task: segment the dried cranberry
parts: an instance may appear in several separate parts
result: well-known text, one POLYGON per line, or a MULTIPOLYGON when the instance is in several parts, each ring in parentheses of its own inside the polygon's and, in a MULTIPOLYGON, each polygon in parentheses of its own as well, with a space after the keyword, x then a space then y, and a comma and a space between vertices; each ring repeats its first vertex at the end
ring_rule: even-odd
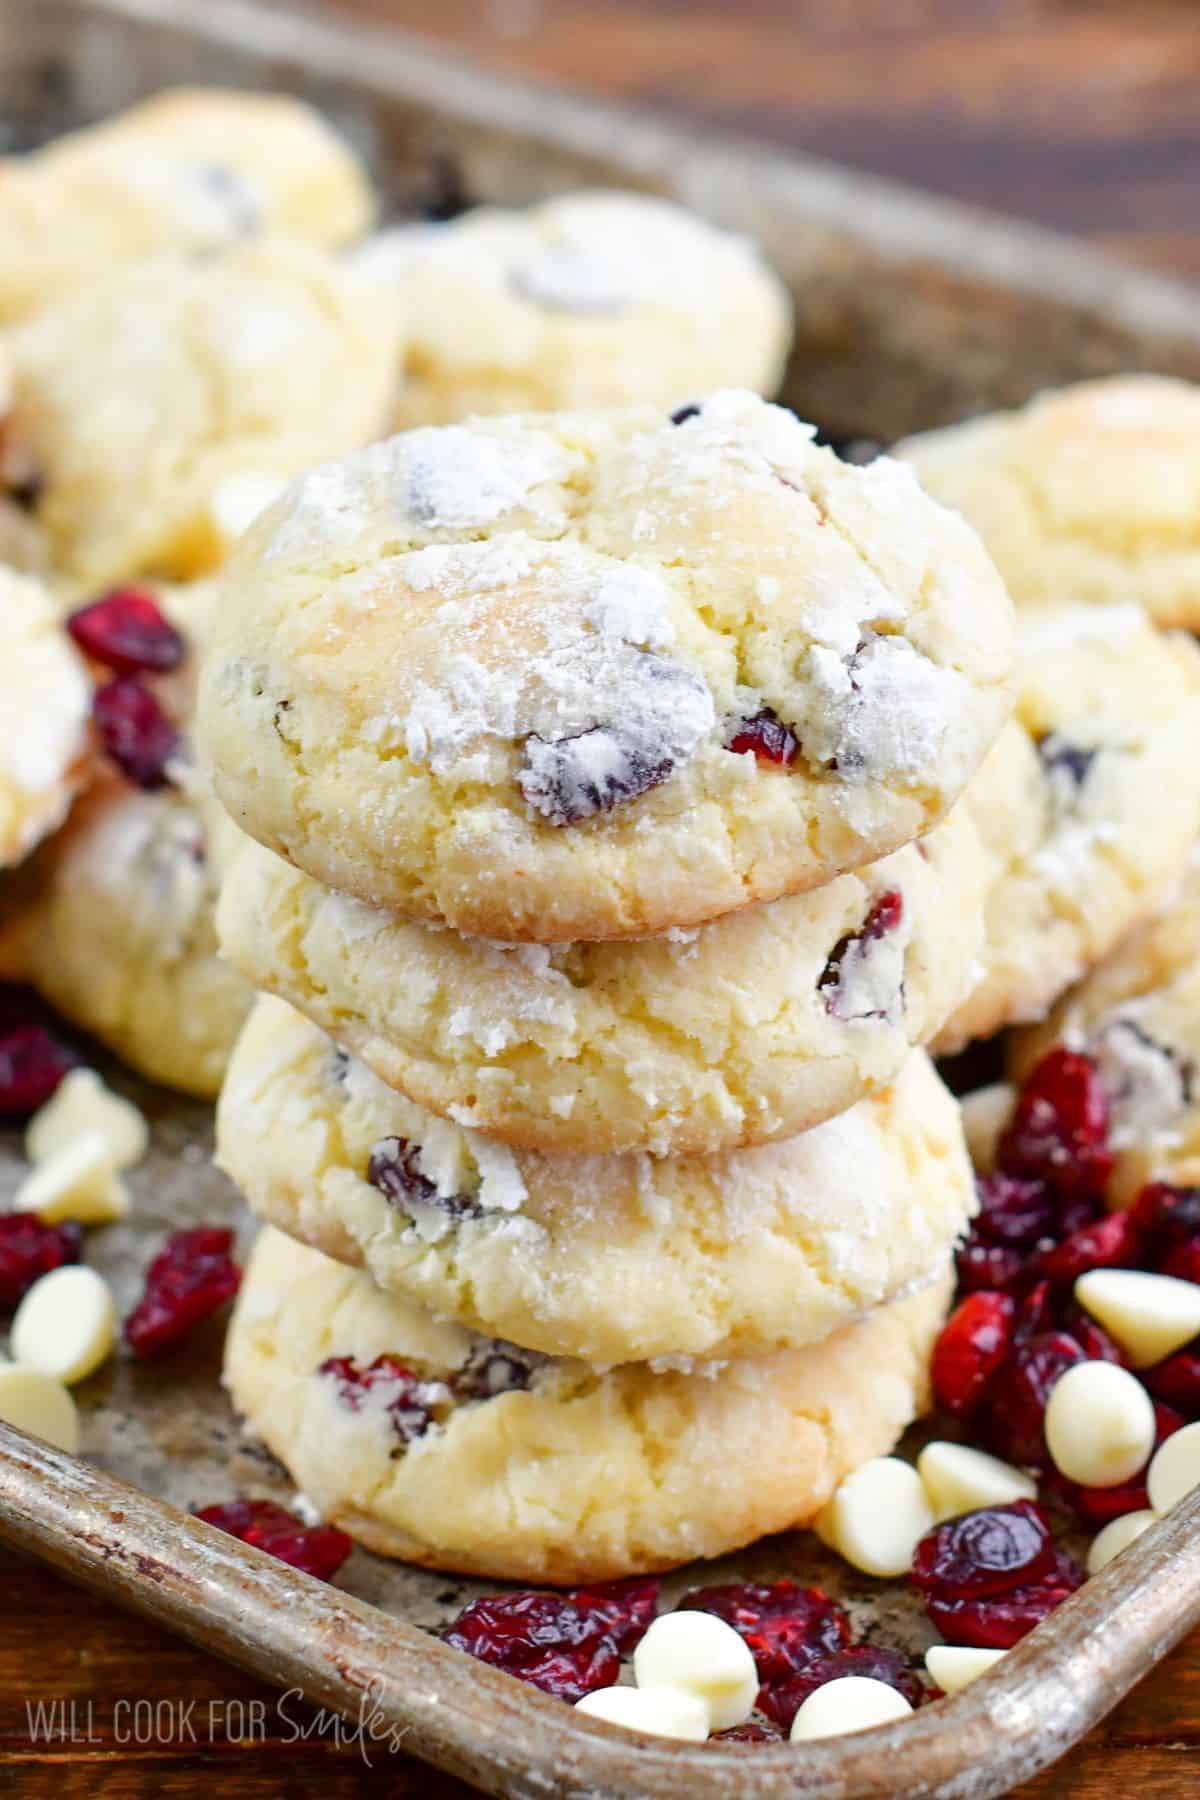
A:
MULTIPOLYGON (((468 1606, 444 1632, 447 1643, 553 1695, 572 1702, 592 1690, 614 1684, 620 1667, 622 1645, 629 1646, 630 1631, 619 1621, 614 1628, 611 1601, 605 1588, 558 1595, 528 1591, 479 1599, 468 1606)), ((614 1588, 634 1584, 611 1584, 614 1588)))
POLYGON ((1091 1058, 1062 1047, 1052 1050, 1039 1061, 1021 1088, 1012 1119, 997 1146, 997 1166, 1006 1173, 1041 1179, 1066 1194, 1101 1194, 1113 1168, 1113 1155, 1108 1148, 1109 1108, 1098 1069, 1091 1058))
POLYGON ((410 1368, 394 1356, 384 1353, 365 1366, 348 1356, 328 1358, 319 1367, 317 1373, 335 1382, 340 1402, 349 1410, 359 1412, 368 1402, 386 1415, 396 1434, 405 1444, 425 1434, 434 1419, 432 1384, 426 1383, 410 1368))
POLYGON ((1049 1465, 1043 1427, 1045 1410, 1052 1387, 1067 1369, 1088 1359, 1077 1340, 1063 1331, 1040 1333, 1014 1348, 990 1384, 984 1418, 989 1439, 998 1453, 1017 1463, 1041 1469, 1049 1465))
POLYGON ((381 1139, 370 1152, 367 1174, 368 1182, 379 1190, 389 1202, 402 1205, 413 1200, 427 1203, 436 1198, 436 1187, 418 1168, 418 1149, 411 1141, 397 1136, 381 1139))
POLYGON ((172 1234, 147 1269, 143 1296, 125 1322, 125 1336, 138 1358, 151 1359, 178 1346, 194 1328, 233 1298, 240 1284, 240 1270, 232 1258, 233 1232, 227 1228, 203 1227, 172 1234))
POLYGON ((1072 1286, 1079 1276, 1095 1268, 1136 1267, 1141 1252, 1143 1235, 1131 1213, 1110 1214, 1073 1232, 1055 1247, 1039 1252, 1036 1263, 1037 1272, 1059 1286, 1072 1286))
POLYGON ((309 1526, 285 1508, 270 1500, 239 1500, 200 1509, 195 1516, 286 1563, 322 1580, 330 1581, 353 1550, 353 1540, 338 1528, 327 1525, 309 1526))
POLYGON ((595 1584, 570 1591, 568 1596, 572 1604, 598 1621, 604 1621, 604 1627, 622 1654, 630 1654, 652 1622, 658 1610, 661 1584, 656 1577, 637 1577, 595 1584))
POLYGON ((1064 1309, 1062 1321, 1064 1330, 1079 1343, 1087 1360, 1108 1362, 1118 1366, 1129 1367, 1126 1354, 1100 1325, 1093 1320, 1073 1302, 1064 1309))
POLYGON ((1170 1250, 1160 1265, 1160 1273, 1193 1283, 1200 1283, 1200 1235, 1189 1239, 1170 1250))
POLYGON ((678 760, 672 753, 648 754, 644 744, 626 736, 616 727, 600 726, 560 739, 548 739, 534 733, 525 742, 525 762, 517 781, 528 804, 553 826, 560 827, 602 814, 659 786, 669 779, 678 760))
POLYGON ((1130 1211, 1148 1244, 1152 1257, 1159 1257, 1200 1233, 1200 1188, 1180 1187, 1164 1182, 1147 1184, 1139 1193, 1130 1211))
POLYGON ((0 1118, 24 1118, 33 1113, 51 1097, 64 1077, 78 1063, 78 1058, 45 1027, 34 1024, 24 1024, 0 1034, 0 1118))
POLYGON ((947 1642, 972 1647, 1007 1649, 1016 1644, 1083 1583, 1083 1571, 1069 1558, 1058 1551, 1052 1570, 1037 1582, 988 1598, 953 1600, 928 1599, 926 1605, 929 1618, 947 1642))
POLYGON ((10 1309, 15 1307, 35 1281, 52 1270, 80 1260, 82 1248, 82 1232, 77 1224, 45 1224, 33 1213, 22 1211, 0 1215, 0 1307, 10 1309))
POLYGON ((1013 1248, 968 1241, 956 1252, 956 1269, 960 1290, 969 1295, 979 1291, 1005 1289, 1016 1284, 1024 1271, 1024 1258, 1021 1251, 1013 1248))
POLYGON ((105 752, 131 782, 143 789, 152 790, 165 784, 167 764, 179 747, 179 735, 151 691, 133 677, 120 677, 99 688, 93 699, 93 720, 105 752))
POLYGON ((1054 1292, 1050 1282, 1042 1280, 1034 1284, 1019 1301, 1014 1328, 1014 1343, 1026 1342, 1031 1338, 1054 1328, 1055 1322, 1054 1292))
POLYGON ((1200 1352, 1186 1348, 1140 1374, 1141 1378, 1153 1396, 1191 1419, 1200 1418, 1200 1352))
POLYGON ((1047 776, 1059 771, 1067 776, 1074 787, 1079 788, 1084 785, 1094 761, 1099 752, 1095 749, 1074 745, 1056 733, 1050 733, 1037 741, 1037 750, 1047 776))
POLYGON ((670 420, 673 425, 680 426, 692 418, 700 415, 701 409, 700 405, 695 403, 689 403, 678 408, 670 414, 670 420))
POLYGON ((1004 1361, 1011 1345, 1015 1304, 1009 1295, 987 1291, 971 1294, 955 1309, 936 1342, 932 1360, 932 1384, 937 1401, 949 1412, 959 1418, 968 1416, 979 1402, 991 1377, 1004 1361))
POLYGON ((786 1579, 772 1584, 727 1584, 688 1591, 678 1603, 679 1609, 710 1612, 729 1623, 740 1634, 752 1652, 761 1682, 774 1682, 807 1665, 814 1655, 826 1655, 846 1647, 850 1641, 850 1622, 844 1610, 818 1588, 806 1588, 786 1579))
POLYGON ((782 1728, 766 1720, 751 1720, 741 1725, 714 1733, 709 1738, 709 1742, 724 1743, 728 1742, 747 1743, 778 1742, 782 1740, 784 1734, 782 1728))
POLYGON ((924 1537, 916 1549, 912 1579, 925 1598, 951 1600, 986 1597, 1039 1580, 1053 1568, 1055 1552, 1047 1518, 1040 1507, 1024 1499, 1011 1504, 975 1510, 946 1521, 924 1537))
POLYGON ((185 641, 164 616, 151 592, 132 586, 117 589, 72 614, 67 621, 67 630, 86 655, 120 675, 167 672, 179 666, 186 654, 185 641))
POLYGON ((886 1009, 878 1007, 862 1010, 847 993, 846 977, 860 959, 869 953, 869 946, 887 936, 900 925, 903 914, 903 896, 898 890, 888 890, 874 902, 858 930, 845 934, 835 945, 817 981, 818 991, 824 994, 826 1009, 832 1016, 843 1019, 881 1017, 886 1009))
POLYGON ((926 1696, 919 1677, 904 1657, 897 1652, 870 1645, 857 1645, 815 1659, 786 1678, 761 1688, 757 1703, 759 1711, 785 1730, 789 1728, 800 1705, 817 1689, 834 1680, 849 1676, 865 1677, 884 1682, 895 1688, 916 1708, 926 1696))
POLYGON ((794 762, 799 750, 799 742, 793 732, 769 709, 762 709, 757 713, 738 722, 726 742, 726 748, 734 754, 753 753, 757 760, 785 767, 794 762))
POLYGON ((1053 1230, 1055 1223, 1055 1208, 1052 1196, 1043 1182, 996 1172, 977 1181, 979 1211, 972 1234, 990 1243, 1028 1250, 1053 1230))
POLYGON ((480 1401, 494 1398, 504 1393, 527 1390, 531 1386, 534 1375, 545 1365, 546 1358, 538 1353, 498 1340, 482 1340, 473 1347, 464 1363, 454 1373, 449 1383, 456 1398, 465 1401, 480 1401))

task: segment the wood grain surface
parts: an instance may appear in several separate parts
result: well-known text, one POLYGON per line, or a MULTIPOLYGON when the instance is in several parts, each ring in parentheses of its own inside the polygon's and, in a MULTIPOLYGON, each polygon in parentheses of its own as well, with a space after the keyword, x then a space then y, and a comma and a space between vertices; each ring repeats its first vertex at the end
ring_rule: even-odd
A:
MULTIPOLYGON (((504 68, 691 115, 1085 235, 1130 257, 1200 279, 1200 20, 1193 0, 652 0, 438 0, 341 0, 344 5, 424 33, 504 68)), ((0 1791, 19 1800, 207 1800, 216 1784, 223 1800, 373 1800, 382 1795, 444 1800, 468 1794, 460 1784, 375 1748, 368 1767, 357 1744, 333 1742, 328 1724, 220 1663, 87 1596, 18 1555, 0 1553, 5 1628, 0 1637, 0 1791)), ((1197 1633, 1068 1760, 1020 1792, 1023 1800, 1091 1800, 1135 1793, 1139 1800, 1181 1800, 1200 1791, 1200 1638, 1197 1633)))

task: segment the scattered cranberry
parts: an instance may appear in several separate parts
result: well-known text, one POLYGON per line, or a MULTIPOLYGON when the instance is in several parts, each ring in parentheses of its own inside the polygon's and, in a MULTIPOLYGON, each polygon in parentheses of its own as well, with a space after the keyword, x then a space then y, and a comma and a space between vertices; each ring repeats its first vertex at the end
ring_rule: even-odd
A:
POLYGON ((166 767, 179 746, 179 735, 153 694, 134 677, 120 677, 99 688, 93 699, 93 720, 104 750, 127 778, 138 787, 149 790, 162 786, 167 779, 166 767))
POLYGON ((1061 1309, 1061 1327, 1080 1344, 1087 1360, 1108 1362, 1125 1367, 1129 1367, 1126 1354, 1101 1326, 1088 1315, 1072 1298, 1061 1309))
POLYGON ((1142 1233, 1132 1213, 1124 1212, 1110 1214, 1074 1232, 1053 1248, 1041 1251, 1036 1260, 1036 1268, 1042 1276, 1060 1286, 1070 1287, 1084 1273, 1097 1268, 1136 1268, 1142 1247, 1142 1233))
POLYGON ((330 1358, 321 1364, 317 1373, 336 1382, 339 1400, 347 1409, 358 1412, 368 1403, 386 1414, 396 1435, 406 1444, 425 1434, 434 1419, 432 1385, 422 1381, 415 1372, 394 1356, 383 1354, 364 1367, 347 1356, 330 1358))
POLYGON ((1056 1323, 1055 1293, 1050 1281, 1040 1280, 1028 1289, 1019 1301, 1014 1326, 1014 1343, 1023 1343, 1036 1336, 1053 1329, 1056 1323))
POLYGON ((926 1602, 929 1618, 947 1642, 971 1647, 1007 1649, 1016 1644, 1083 1583, 1083 1571, 1069 1558, 1058 1551, 1051 1571, 1037 1582, 1000 1594, 980 1599, 941 1600, 930 1597, 926 1602))
POLYGON ((227 1228, 203 1227, 172 1234, 148 1267, 143 1296, 125 1322, 125 1336, 137 1357, 150 1360, 177 1347, 196 1327, 234 1297, 240 1283, 240 1270, 232 1258, 233 1232, 227 1228))
POLYGON ((725 747, 734 754, 752 753, 759 761, 786 767, 794 761, 799 751, 799 742, 793 732, 769 709, 763 709, 754 715, 738 721, 725 747))
POLYGON ((784 1735, 782 1728, 771 1722, 750 1720, 743 1724, 723 1731, 713 1733, 708 1741, 724 1743, 728 1742, 749 1743, 780 1742, 784 1735))
POLYGON ((466 1607, 444 1633, 447 1643, 569 1702, 617 1680, 622 1652, 631 1649, 649 1623, 657 1601, 657 1583, 633 1581, 599 1585, 560 1595, 528 1591, 479 1599, 466 1607))
POLYGON ((932 1357, 932 1384, 937 1401, 956 1418, 968 1417, 978 1404, 989 1381, 1008 1355, 1012 1340, 1015 1305, 1010 1295, 987 1292, 971 1294, 959 1304, 940 1334, 932 1357))
POLYGON ((820 1590, 783 1580, 769 1584, 731 1584, 690 1590, 678 1603, 679 1609, 712 1612, 736 1629, 752 1652, 761 1682, 771 1684, 809 1665, 813 1657, 831 1654, 850 1645, 850 1622, 844 1610, 820 1590))
POLYGON ((1015 1248, 968 1241, 956 1252, 956 1269, 959 1287, 964 1294, 971 1294, 984 1290, 1005 1289, 1014 1286, 1022 1275, 1025 1260, 1021 1252, 1015 1248))
POLYGON ((1156 1258, 1187 1242, 1200 1233, 1200 1188, 1176 1186, 1165 1182, 1156 1182, 1144 1186, 1129 1212, 1148 1244, 1151 1255, 1156 1258))
POLYGON ((1142 1373, 1141 1378, 1153 1396, 1189 1418, 1200 1418, 1200 1352, 1194 1349, 1184 1349, 1142 1373))
POLYGON ((23 1118, 32 1114, 51 1097, 64 1077, 78 1063, 78 1058, 42 1025, 24 1024, 0 1034, 0 1118, 23 1118))
POLYGON ((975 1234, 990 1243, 1023 1249, 1031 1248, 1052 1229, 1055 1223, 1054 1201, 1044 1182, 997 1172, 977 1180, 979 1211, 974 1227, 975 1234))
POLYGON ((46 1225, 35 1214, 23 1211, 0 1215, 0 1308, 14 1309, 29 1288, 43 1275, 61 1266, 80 1261, 82 1249, 82 1232, 77 1224, 46 1225))
POLYGON ((761 1689, 757 1703, 759 1711, 783 1729, 788 1730, 801 1704, 818 1688, 834 1680, 849 1676, 865 1677, 884 1682, 898 1690, 915 1709, 925 1697, 925 1690, 918 1676, 906 1659, 897 1652, 870 1645, 858 1645, 815 1659, 779 1683, 761 1689))
POLYGON ((118 589, 70 615, 66 629, 85 654, 117 674, 165 673, 179 666, 187 653, 184 640, 163 614, 154 596, 144 589, 132 586, 118 589))
POLYGON ((371 1151, 368 1164, 367 1178, 392 1204, 402 1204, 414 1200, 428 1202, 436 1198, 436 1186, 419 1170, 417 1147, 408 1140, 394 1135, 378 1142, 371 1151))
POLYGON ((999 1454, 1018 1464, 1036 1468, 1046 1468, 1050 1462, 1043 1431, 1046 1404, 1053 1387, 1065 1370, 1088 1359, 1076 1339, 1063 1331, 1042 1333, 1016 1346, 995 1375, 989 1387, 984 1422, 993 1446, 999 1454))
POLYGON ((818 991, 825 995, 826 1010, 833 1016, 840 1018, 881 1017, 881 1010, 859 1012, 847 994, 845 984, 847 960, 855 950, 861 955, 867 953, 867 947, 888 935, 899 926, 903 915, 903 896, 898 890, 888 890, 874 902, 858 930, 844 935, 834 946, 817 982, 818 991))
POLYGON ((286 1509, 271 1500, 239 1500, 198 1510, 198 1518, 306 1573, 329 1582, 354 1549, 352 1539, 338 1528, 327 1525, 309 1526, 286 1509))
POLYGON ((1195 1236, 1169 1251, 1161 1264, 1161 1273, 1189 1282, 1200 1283, 1200 1236, 1195 1236))
POLYGON ((1092 1058, 1061 1047, 1050 1051, 1039 1061, 1021 1089, 1012 1120, 997 1146, 997 1165, 1007 1173, 1045 1180, 1063 1194, 1102 1194, 1115 1160, 1108 1148, 1109 1108, 1098 1069, 1092 1058))
POLYGON ((933 1529, 918 1545, 913 1564, 913 1582, 926 1599, 953 1600, 987 1597, 1038 1581, 1054 1567, 1055 1552, 1047 1518, 1039 1506, 1022 1499, 1009 1505, 979 1509, 956 1517, 933 1529))

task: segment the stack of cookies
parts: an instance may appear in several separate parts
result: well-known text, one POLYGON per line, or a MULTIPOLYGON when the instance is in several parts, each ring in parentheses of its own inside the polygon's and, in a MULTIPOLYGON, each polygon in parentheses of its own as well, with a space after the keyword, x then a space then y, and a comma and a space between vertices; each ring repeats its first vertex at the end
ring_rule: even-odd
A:
POLYGON ((665 1567, 810 1520, 850 1468, 888 1449, 925 1399, 928 1355, 950 1291, 951 1252, 974 1206, 958 1111, 921 1048, 944 1031, 978 977, 989 858, 962 795, 1012 711, 1013 633, 1008 596, 969 527, 928 499, 901 464, 844 465, 789 414, 738 391, 666 415, 653 409, 493 418, 415 430, 302 476, 234 551, 201 684, 198 734, 224 805, 247 836, 229 866, 218 919, 225 954, 263 993, 235 1052, 219 1111, 219 1156, 267 1226, 254 1251, 228 1341, 227 1379, 236 1403, 319 1510, 383 1553, 488 1576, 565 1581, 665 1567))

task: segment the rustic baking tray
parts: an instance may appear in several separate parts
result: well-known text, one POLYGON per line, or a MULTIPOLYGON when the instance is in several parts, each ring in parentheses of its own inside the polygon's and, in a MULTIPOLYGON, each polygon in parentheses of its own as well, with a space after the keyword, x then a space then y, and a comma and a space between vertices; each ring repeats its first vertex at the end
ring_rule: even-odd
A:
MULTIPOLYGON (((369 154, 391 209, 401 214, 466 198, 513 203, 580 184, 629 184, 665 192, 760 240, 794 292, 800 331, 784 397, 832 435, 882 439, 1023 397, 1045 383, 1118 368, 1154 368, 1200 377, 1200 299, 1181 287, 1122 268, 1042 232, 990 219, 842 171, 477 73, 400 36, 234 0, 119 0, 0 0, 0 149, 25 146, 178 81, 288 88, 322 104, 369 154)), ((480 1587, 355 1553, 333 1591, 186 1517, 190 1509, 240 1493, 291 1498, 285 1472, 239 1428, 218 1388, 218 1331, 177 1361, 149 1370, 120 1357, 81 1391, 86 1462, 74 1462, 0 1425, 0 1536, 266 1678, 347 1713, 371 1732, 498 1795, 527 1797, 708 1796, 987 1800, 1057 1758, 1200 1618, 1200 1494, 1195 1495, 1068 1603, 982 1683, 902 1724, 853 1739, 804 1746, 673 1745, 621 1735, 447 1648, 429 1634, 480 1587)), ((153 1120, 153 1153, 135 1175, 132 1221, 91 1234, 88 1253, 128 1308, 153 1245, 169 1227, 244 1218, 236 1194, 208 1162, 209 1112, 110 1072, 153 1120)), ((919 1651, 930 1635, 908 1588, 853 1577, 806 1535, 772 1540, 705 1571, 706 1581, 802 1574, 846 1598, 860 1628, 876 1641, 919 1651)), ((8 1204, 22 1169, 18 1136, 0 1133, 0 1206, 8 1204)))

